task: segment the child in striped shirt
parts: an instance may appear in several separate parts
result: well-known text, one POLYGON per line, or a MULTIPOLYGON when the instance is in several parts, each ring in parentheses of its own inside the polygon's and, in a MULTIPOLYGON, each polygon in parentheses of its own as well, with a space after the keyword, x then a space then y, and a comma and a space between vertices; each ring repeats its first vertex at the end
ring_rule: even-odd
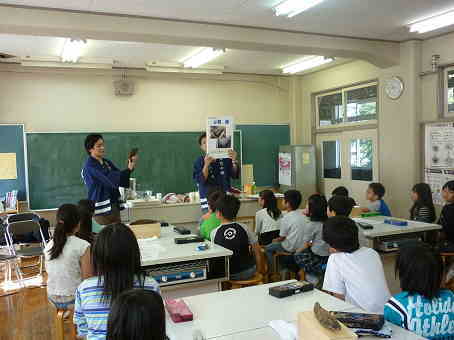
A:
POLYGON ((145 275, 141 268, 141 258, 137 239, 131 230, 123 224, 118 223, 104 227, 98 236, 93 249, 93 265, 95 276, 82 282, 77 289, 76 294, 74 321, 77 327, 79 336, 85 336, 87 340, 102 340, 106 339, 108 317, 112 303, 122 292, 133 288, 137 288, 159 292, 159 286, 153 278, 145 275))
POLYGON ((411 197, 414 203, 410 211, 410 219, 421 222, 432 223, 434 222, 436 218, 431 189, 429 185, 425 183, 419 183, 414 186, 412 190, 411 197))

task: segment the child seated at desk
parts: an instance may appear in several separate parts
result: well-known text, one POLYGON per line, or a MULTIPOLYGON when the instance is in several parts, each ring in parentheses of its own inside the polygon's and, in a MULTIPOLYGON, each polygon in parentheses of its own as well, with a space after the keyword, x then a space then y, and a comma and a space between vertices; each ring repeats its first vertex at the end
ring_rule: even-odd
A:
POLYGON ((273 254, 280 252, 285 252, 294 253, 303 243, 303 228, 306 218, 299 209, 302 201, 302 197, 300 192, 296 190, 289 190, 284 193, 284 205, 287 212, 281 220, 281 227, 279 237, 273 240, 273 243, 269 244, 265 249, 269 265, 269 268, 273 268, 273 254))
POLYGON ((261 254, 256 237, 248 228, 234 221, 240 208, 240 202, 238 198, 230 195, 223 195, 216 203, 216 212, 217 216, 221 221, 221 225, 212 231, 211 236, 212 242, 232 251, 233 255, 230 259, 229 264, 230 280, 246 280, 252 278, 256 272, 256 262, 250 251, 249 245, 251 246, 257 258, 261 254))
POLYGON ((218 227, 221 223, 220 219, 216 215, 216 210, 215 206, 216 202, 224 193, 219 190, 212 190, 208 195, 208 203, 209 209, 207 213, 202 216, 202 221, 200 227, 200 234, 203 238, 207 240, 211 240, 211 232, 218 227))
MULTIPOLYGON (((443 186, 442 191, 442 197, 446 203, 443 208, 440 215, 438 222, 442 227, 443 233, 443 238, 450 243, 450 248, 454 248, 451 246, 454 245, 454 181, 449 181, 443 186)), ((449 250, 452 251, 452 249, 449 250)))
POLYGON ((46 271, 48 275, 47 288, 48 299, 59 309, 73 309, 75 300, 75 292, 77 287, 82 281, 91 275, 90 248, 90 244, 86 241, 79 238, 74 235, 79 230, 79 216, 77 206, 70 204, 64 204, 58 209, 56 217, 57 221, 52 240, 47 245, 44 250, 45 262, 46 271))
POLYGON ((366 192, 366 198, 369 202, 366 207, 362 208, 361 207, 361 211, 365 213, 370 212, 376 212, 384 216, 392 216, 389 208, 383 199, 386 191, 384 186, 380 183, 371 183, 368 188, 366 192))
MULTIPOLYGON (((353 208, 353 204, 352 200, 348 197, 338 195, 330 198, 328 204, 327 213, 328 217, 340 216, 349 217, 351 212, 353 208)), ((362 228, 358 228, 358 235, 359 243, 361 247, 368 247, 368 242, 362 228)))
POLYGON ((280 222, 282 217, 282 213, 277 205, 277 200, 274 194, 271 190, 265 190, 259 193, 259 204, 263 208, 256 213, 255 222, 255 231, 258 237, 260 245, 267 245, 271 243, 273 239, 279 237, 280 226, 280 222))
POLYGON ((420 183, 415 185, 412 189, 411 198, 414 203, 410 211, 410 219, 416 221, 429 223, 433 223, 436 219, 435 210, 433 202, 432 192, 430 186, 425 183, 420 183))
POLYGON ((386 282, 382 263, 379 254, 374 250, 370 248, 360 247, 358 240, 358 228, 353 220, 342 216, 337 216, 329 219, 324 223, 323 230, 323 238, 330 247, 330 253, 324 278, 323 289, 338 298, 359 307, 369 313, 383 314, 384 305, 388 300, 390 296, 389 290, 386 282))
POLYGON ((157 292, 138 289, 123 292, 113 303, 109 315, 106 340, 124 340, 128 339, 135 340, 162 340, 166 339, 166 316, 163 301, 160 295, 157 292))
POLYGON ((93 266, 95 276, 85 280, 79 286, 76 291, 74 321, 80 337, 84 336, 89 340, 104 340, 107 333, 107 321, 112 303, 124 291, 137 288, 159 292, 159 284, 150 276, 146 276, 141 266, 141 258, 139 246, 136 237, 130 228, 120 223, 106 225, 98 235, 92 251, 93 266))
POLYGON ((444 274, 442 257, 427 245, 420 242, 402 246, 398 255, 395 266, 399 277, 402 292, 392 297, 384 307, 384 316, 386 320, 431 340, 442 339, 454 339, 454 333, 454 293, 450 290, 441 288, 444 274))

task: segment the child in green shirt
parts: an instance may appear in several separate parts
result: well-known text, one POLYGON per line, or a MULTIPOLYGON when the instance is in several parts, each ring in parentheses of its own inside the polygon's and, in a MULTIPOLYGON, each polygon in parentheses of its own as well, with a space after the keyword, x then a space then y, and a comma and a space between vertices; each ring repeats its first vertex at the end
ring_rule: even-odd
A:
POLYGON ((213 230, 220 226, 221 222, 217 217, 215 212, 216 208, 215 204, 220 197, 225 194, 221 191, 217 190, 211 192, 208 196, 208 200, 209 210, 206 214, 202 216, 202 219, 200 227, 200 234, 203 238, 207 240, 211 240, 210 235, 213 230))

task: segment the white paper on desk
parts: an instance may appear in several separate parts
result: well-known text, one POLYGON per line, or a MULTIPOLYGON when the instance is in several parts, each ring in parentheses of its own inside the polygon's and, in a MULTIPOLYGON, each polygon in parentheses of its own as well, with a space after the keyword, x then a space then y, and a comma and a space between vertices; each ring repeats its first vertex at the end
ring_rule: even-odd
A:
POLYGON ((155 242, 158 238, 148 238, 146 239, 138 239, 138 242, 141 254, 142 261, 155 260, 159 258, 159 253, 165 251, 165 248, 161 245, 155 242))
POLYGON ((273 320, 268 323, 268 324, 280 337, 283 340, 297 340, 297 329, 295 325, 290 323, 283 320, 273 320))

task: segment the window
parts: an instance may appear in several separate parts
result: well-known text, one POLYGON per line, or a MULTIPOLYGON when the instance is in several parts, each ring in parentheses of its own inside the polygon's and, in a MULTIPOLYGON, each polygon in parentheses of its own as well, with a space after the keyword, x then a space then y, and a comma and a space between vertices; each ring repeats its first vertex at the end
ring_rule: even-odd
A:
POLYGON ((374 83, 355 87, 345 88, 335 92, 320 95, 316 96, 318 127, 321 128, 343 124, 344 125, 354 123, 361 123, 373 121, 377 120, 377 104, 378 100, 377 96, 378 88, 378 84, 374 83))
POLYGON ((373 143, 371 139, 356 139, 351 141, 350 148, 350 155, 351 177, 352 180, 368 181, 372 181, 373 177, 373 143))
POLYGON ((453 115, 454 115, 454 69, 452 69, 447 71, 447 110, 446 114, 453 115))
POLYGON ((324 178, 330 178, 341 179, 341 168, 340 149, 340 145, 339 141, 323 141, 323 174, 324 178))

